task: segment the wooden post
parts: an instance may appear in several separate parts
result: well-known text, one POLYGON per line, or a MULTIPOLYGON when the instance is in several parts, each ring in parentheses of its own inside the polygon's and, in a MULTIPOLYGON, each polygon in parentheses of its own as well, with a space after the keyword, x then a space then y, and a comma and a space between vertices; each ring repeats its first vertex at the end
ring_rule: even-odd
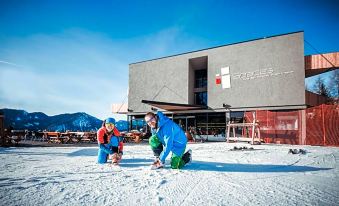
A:
MULTIPOLYGON (((235 131, 235 126, 232 126, 233 138, 235 139, 236 138, 235 131)), ((236 141, 238 142, 238 137, 236 141)))
MULTIPOLYGON (((227 134, 226 139, 227 137, 227 142, 229 142, 230 132, 230 127, 228 125, 230 122, 230 110, 228 109, 226 109, 225 116, 226 129, 227 129, 227 134)), ((226 130, 225 132, 226 135, 226 130)))
POLYGON ((230 134, 230 126, 226 126, 227 130, 227 142, 229 142, 230 134))
POLYGON ((256 111, 253 111, 252 114, 253 120, 252 125, 253 123, 252 128, 252 146, 254 143, 254 136, 255 130, 256 116, 256 111))

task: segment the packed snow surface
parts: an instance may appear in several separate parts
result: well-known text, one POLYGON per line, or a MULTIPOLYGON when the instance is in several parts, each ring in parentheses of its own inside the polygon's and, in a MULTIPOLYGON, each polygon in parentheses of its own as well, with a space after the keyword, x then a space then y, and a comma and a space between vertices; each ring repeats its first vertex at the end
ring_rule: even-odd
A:
POLYGON ((133 144, 125 145, 123 159, 119 167, 113 167, 109 164, 100 165, 96 164, 97 147, 50 147, 0 148, 0 172, 0 205, 7 205, 137 205, 141 206, 152 205, 315 205, 339 205, 339 148, 329 147, 278 145, 251 145, 236 143, 223 143, 194 143, 187 145, 193 152, 193 162, 181 170, 173 170, 169 168, 169 162, 166 162, 166 168, 159 170, 150 170, 150 165, 153 161, 152 152, 147 144, 133 144), (253 150, 243 151, 230 151, 235 146, 253 147, 253 150), (305 149, 307 154, 288 154, 289 149, 305 149))

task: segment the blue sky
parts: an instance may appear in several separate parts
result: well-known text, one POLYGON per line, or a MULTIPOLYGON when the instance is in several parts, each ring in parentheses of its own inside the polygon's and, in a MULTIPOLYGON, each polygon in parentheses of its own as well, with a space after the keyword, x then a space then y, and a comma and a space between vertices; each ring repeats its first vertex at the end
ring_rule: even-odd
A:
MULTIPOLYGON (((305 40, 312 44, 321 53, 334 52, 339 50, 339 1, 303 1, 299 0, 271 1, 246 1, 242 0, 230 1, 83 1, 0 0, 0 107, 24 109, 29 112, 42 111, 49 115, 64 113, 85 112, 101 119, 111 116, 110 107, 112 103, 121 103, 127 94, 128 86, 128 64, 139 61, 200 49, 302 30, 305 32, 305 40)), ((305 55, 317 53, 312 48, 305 44, 305 55)), ((125 117, 113 115, 118 119, 125 117)))

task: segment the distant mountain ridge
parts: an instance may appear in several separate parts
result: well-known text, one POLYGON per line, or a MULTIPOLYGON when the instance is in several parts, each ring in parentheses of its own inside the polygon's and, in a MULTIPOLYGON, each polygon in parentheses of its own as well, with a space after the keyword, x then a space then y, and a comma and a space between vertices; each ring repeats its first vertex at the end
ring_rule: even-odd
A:
MULTIPOLYGON (((49 116, 41 112, 35 112, 29 113, 24 110, 9 109, 5 108, 6 109, 0 109, 0 111, 5 117, 5 128, 11 128, 20 130, 25 129, 35 131, 42 130, 63 132, 67 130, 74 131, 96 131, 100 128, 102 124, 102 120, 82 112, 75 113, 71 114, 64 114, 49 116)), ((127 121, 121 120, 116 123, 116 125, 119 131, 124 131, 128 129, 128 125, 127 121)))

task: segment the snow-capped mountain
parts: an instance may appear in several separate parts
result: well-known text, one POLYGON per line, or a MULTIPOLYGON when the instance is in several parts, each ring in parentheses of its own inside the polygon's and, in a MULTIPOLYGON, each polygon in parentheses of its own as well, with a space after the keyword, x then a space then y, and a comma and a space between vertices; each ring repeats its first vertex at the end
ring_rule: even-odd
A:
MULTIPOLYGON (((52 131, 56 131, 63 132, 67 130, 74 131, 95 131, 99 129, 102 124, 102 120, 96 118, 83 112, 81 112, 70 114, 62 114, 53 116, 49 116, 41 112, 35 112, 29 113, 24 110, 8 109, 0 109, 0 114, 3 114, 5 117, 5 128, 11 128, 20 130, 23 129, 27 129, 33 131, 43 130, 52 131)), ((120 120, 116 122, 116 126, 119 131, 128 131, 128 122, 124 120, 120 120)))
MULTIPOLYGON (((63 114, 52 116, 48 116, 41 112, 37 112, 29 113, 23 110, 7 109, 0 109, 0 113, 2 113, 5 117, 5 128, 22 129, 34 130, 35 131, 39 130, 58 131, 62 132, 67 130, 74 131, 94 131, 98 130, 101 126, 102 120, 82 112, 70 114, 63 114)), ((121 131, 127 130, 128 126, 127 121, 120 120, 116 123, 117 128, 121 131)))
POLYGON ((101 126, 102 122, 103 121, 96 118, 85 113, 82 113, 78 112, 80 113, 67 114, 63 114, 52 116, 49 119, 49 123, 47 129, 49 131, 64 131, 68 130, 73 131, 95 131, 99 129, 101 126))

